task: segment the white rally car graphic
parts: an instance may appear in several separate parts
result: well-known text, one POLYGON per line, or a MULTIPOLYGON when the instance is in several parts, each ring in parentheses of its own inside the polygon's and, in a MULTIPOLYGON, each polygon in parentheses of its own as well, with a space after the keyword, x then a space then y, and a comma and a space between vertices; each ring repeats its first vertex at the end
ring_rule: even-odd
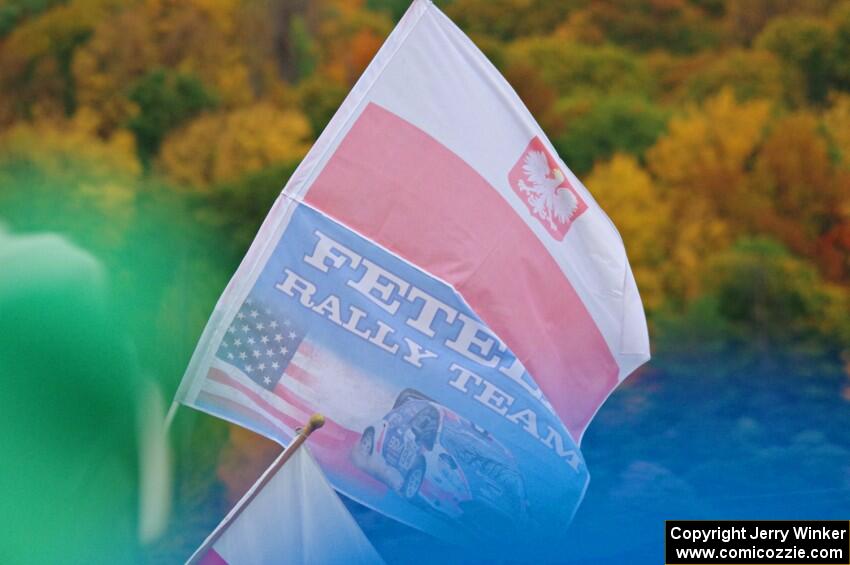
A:
POLYGON ((398 396, 392 409, 378 422, 365 428, 352 454, 354 463, 396 490, 403 497, 411 501, 421 500, 439 512, 451 518, 512 522, 525 519, 527 504, 523 482, 511 453, 487 432, 444 406, 413 390, 407 389, 398 396))

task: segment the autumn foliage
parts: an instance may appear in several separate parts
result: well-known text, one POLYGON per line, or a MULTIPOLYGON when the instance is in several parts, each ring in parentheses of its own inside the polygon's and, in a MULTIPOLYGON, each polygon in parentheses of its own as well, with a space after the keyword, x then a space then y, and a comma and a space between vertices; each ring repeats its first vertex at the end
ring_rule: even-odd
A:
MULTIPOLYGON (((598 426, 645 423, 658 398, 683 394, 687 383, 725 383, 747 378, 816 388, 818 410, 848 412, 850 352, 850 0, 445 0, 437 2, 474 40, 516 88, 561 154, 620 230, 647 310, 656 360, 637 378, 652 382, 658 397, 630 391, 612 400, 619 412, 598 426)), ((0 0, 0 221, 15 231, 62 230, 116 267, 117 289, 144 302, 126 308, 141 352, 170 395, 212 306, 286 179, 314 141, 410 2, 401 0, 0 0)), ((182 555, 210 526, 198 513, 218 514, 247 486, 246 471, 234 463, 258 439, 237 433, 224 450, 226 429, 205 419, 184 428, 180 447, 202 469, 181 467, 178 510, 189 525, 154 551, 182 555), (215 438, 200 447, 198 437, 215 438)), ((830 481, 850 485, 850 447, 845 430, 818 439, 847 455, 830 481)), ((681 471, 693 485, 707 484, 710 471, 681 471)), ((267 444, 253 460, 258 467, 270 458, 267 444)), ((730 412, 747 409, 726 398, 730 412)))

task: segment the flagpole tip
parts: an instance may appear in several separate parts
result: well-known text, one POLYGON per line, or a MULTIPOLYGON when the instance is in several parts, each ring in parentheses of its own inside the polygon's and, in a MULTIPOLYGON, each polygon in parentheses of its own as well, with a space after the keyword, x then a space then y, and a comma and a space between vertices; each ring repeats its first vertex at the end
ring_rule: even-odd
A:
POLYGON ((312 432, 322 427, 325 423, 325 419, 323 415, 318 413, 315 413, 310 417, 308 427, 309 432, 312 432))

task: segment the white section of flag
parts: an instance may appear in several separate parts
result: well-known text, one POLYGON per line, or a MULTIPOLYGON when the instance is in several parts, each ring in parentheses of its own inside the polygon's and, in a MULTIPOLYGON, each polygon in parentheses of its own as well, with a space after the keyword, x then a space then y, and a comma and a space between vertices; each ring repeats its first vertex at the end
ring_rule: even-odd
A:
POLYGON ((229 565, 259 565, 284 563, 294 565, 377 564, 383 561, 330 485, 308 451, 307 445, 302 445, 257 493, 258 486, 263 484, 276 465, 276 460, 222 523, 223 532, 213 545, 215 557, 204 559, 205 563, 219 563, 223 561, 229 565))
POLYGON ((341 426, 359 432, 372 423, 375 414, 383 414, 392 409, 395 400, 401 387, 392 388, 383 381, 363 372, 340 359, 331 351, 305 339, 285 372, 280 384, 341 426), (308 382, 304 382, 299 375, 310 375, 308 382), (306 350, 309 342, 310 349, 306 350))

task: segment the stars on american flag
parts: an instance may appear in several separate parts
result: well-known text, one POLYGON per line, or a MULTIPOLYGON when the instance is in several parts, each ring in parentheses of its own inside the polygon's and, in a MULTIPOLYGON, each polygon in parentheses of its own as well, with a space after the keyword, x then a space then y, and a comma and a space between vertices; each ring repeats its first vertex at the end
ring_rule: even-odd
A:
POLYGON ((278 315, 252 296, 245 301, 226 332, 217 352, 217 357, 238 369, 259 385, 270 390, 277 384, 298 348, 306 332, 300 325, 288 317, 278 315), (287 330, 280 331, 281 326, 287 330))

